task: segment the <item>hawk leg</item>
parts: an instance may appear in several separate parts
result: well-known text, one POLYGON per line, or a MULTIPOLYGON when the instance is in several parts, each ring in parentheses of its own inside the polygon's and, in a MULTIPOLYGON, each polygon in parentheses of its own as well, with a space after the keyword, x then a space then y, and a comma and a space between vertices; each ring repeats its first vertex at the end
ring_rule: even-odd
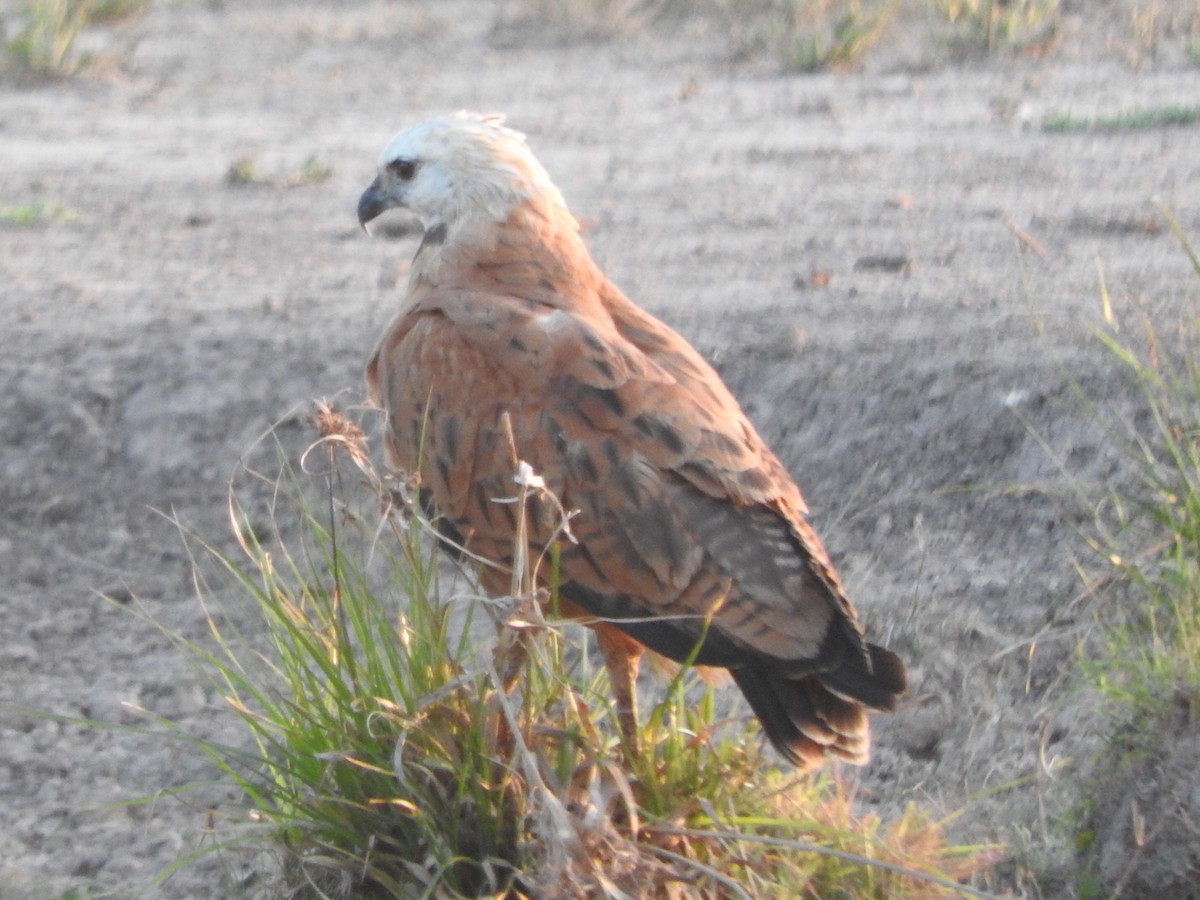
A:
POLYGON ((621 738, 627 754, 634 757, 639 754, 639 731, 636 690, 636 682, 643 646, 612 625, 601 622, 592 625, 609 677, 614 696, 621 738))

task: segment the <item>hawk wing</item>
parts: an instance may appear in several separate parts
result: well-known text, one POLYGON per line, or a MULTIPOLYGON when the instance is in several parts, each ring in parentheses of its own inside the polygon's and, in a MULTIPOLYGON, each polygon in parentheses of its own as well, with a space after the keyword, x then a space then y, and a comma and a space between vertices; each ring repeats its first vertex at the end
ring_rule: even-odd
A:
MULTIPOLYGON (((536 301, 470 292, 430 292, 388 332, 369 367, 376 400, 389 411, 389 445, 396 465, 420 473, 439 511, 485 558, 511 559, 515 522, 511 506, 495 502, 514 493, 511 453, 498 427, 502 414, 510 417, 517 453, 539 472, 566 508, 581 511, 572 525, 578 544, 564 548, 562 578, 588 593, 584 609, 605 618, 670 618, 687 655, 711 614, 708 662, 733 666, 746 654, 766 657, 798 674, 820 668, 821 647, 832 627, 855 645, 854 614, 821 544, 806 521, 800 493, 711 368, 673 331, 629 304, 625 316, 597 322, 536 301)), ((549 538, 545 528, 531 540, 549 538)))
MULTIPOLYGON (((902 663, 862 640, 854 613, 821 544, 808 524, 800 492, 712 369, 682 338, 614 291, 579 314, 557 303, 493 293, 417 289, 411 307, 389 328, 367 369, 371 396, 388 411, 388 446, 394 465, 419 473, 441 516, 482 557, 511 563, 517 519, 512 504, 496 502, 514 495, 512 452, 498 425, 507 413, 518 455, 533 466, 566 509, 580 511, 571 523, 576 542, 561 545, 559 593, 668 658, 685 659, 699 646, 696 663, 730 667, 775 744, 792 758, 800 753, 785 721, 773 729, 768 717, 791 721, 799 716, 790 682, 813 677, 834 693, 821 702, 853 706, 827 713, 862 732, 844 750, 849 757, 865 754, 865 714, 845 696, 878 708, 891 708, 902 685, 902 663)), ((552 524, 535 511, 529 544, 536 554, 552 536, 552 524)))

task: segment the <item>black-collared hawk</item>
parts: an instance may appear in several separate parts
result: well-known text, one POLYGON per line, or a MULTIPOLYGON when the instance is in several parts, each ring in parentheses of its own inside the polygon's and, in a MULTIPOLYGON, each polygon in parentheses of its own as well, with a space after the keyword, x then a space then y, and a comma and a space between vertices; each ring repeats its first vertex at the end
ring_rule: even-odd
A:
MULTIPOLYGON (((515 495, 513 451, 539 475, 571 517, 572 540, 560 538, 558 595, 594 628, 608 668, 626 739, 635 745, 634 680, 643 646, 674 660, 727 668, 776 749, 799 768, 816 767, 827 752, 858 764, 869 758, 868 709, 891 710, 906 687, 906 668, 894 653, 864 640, 855 610, 813 528, 797 485, 751 424, 716 372, 681 336, 629 300, 594 263, 562 196, 520 135, 496 117, 457 112, 409 127, 388 144, 357 209, 363 226, 390 208, 405 207, 421 219, 425 234, 411 266, 406 294, 366 368, 369 395, 386 413, 385 441, 391 464, 415 474, 447 532, 456 535, 474 556, 512 566, 519 510, 500 500, 515 495)), ((555 535, 553 518, 533 510, 527 518, 529 552, 536 556, 555 535)), ((480 573, 484 589, 501 596, 510 590, 508 575, 485 566, 480 573)))

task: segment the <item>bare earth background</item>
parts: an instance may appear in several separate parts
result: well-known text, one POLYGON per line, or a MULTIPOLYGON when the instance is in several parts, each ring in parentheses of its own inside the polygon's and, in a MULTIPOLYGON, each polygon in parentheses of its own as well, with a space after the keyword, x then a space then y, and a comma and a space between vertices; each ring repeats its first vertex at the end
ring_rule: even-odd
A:
MULTIPOLYGON (((71 891, 176 897, 228 896, 226 863, 209 861, 147 889, 147 880, 203 835, 204 804, 114 805, 214 773, 162 741, 18 713, 13 705, 114 722, 139 722, 122 704, 134 702, 202 733, 236 740, 236 724, 221 700, 157 631, 98 594, 138 598, 167 626, 199 639, 205 628, 178 533, 154 510, 171 511, 224 545, 226 482, 241 452, 276 420, 301 448, 306 400, 360 397, 361 365, 394 306, 418 235, 369 239, 356 228, 354 205, 386 140, 402 126, 454 107, 504 112, 524 132, 582 221, 595 255, 619 286, 694 342, 718 367, 796 478, 871 630, 909 660, 913 687, 900 712, 876 719, 877 751, 869 768, 845 771, 885 816, 914 800, 939 815, 961 812, 950 829, 956 841, 1004 841, 1010 854, 991 887, 1021 895, 1067 896, 1072 831, 1063 817, 1097 749, 1103 714, 1073 683, 1074 653, 1093 616, 1073 561, 1097 572, 1072 527, 1087 518, 1065 498, 1128 476, 1069 382, 1127 412, 1134 399, 1090 334, 1100 321, 1097 258, 1120 316, 1136 322, 1135 305, 1172 310, 1197 289, 1187 261, 1150 201, 1160 197, 1200 237, 1200 135, 1195 127, 1047 133, 1037 127, 1050 114, 1093 116, 1200 101, 1200 72, 1176 44, 1140 51, 1129 31, 1134 2, 1063 3, 1063 39, 1050 53, 955 59, 932 21, 915 17, 850 74, 785 75, 769 60, 736 60, 726 31, 700 20, 671 20, 600 39, 523 17, 536 3, 408 2, 157 4, 140 20, 85 36, 108 68, 58 83, 0 82, 0 207, 38 203, 64 212, 0 233, 0 898, 52 898, 71 891), (225 173, 239 159, 251 159, 266 183, 232 186, 225 173), (311 160, 332 170, 328 180, 292 179, 311 160)), ((1110 852, 1119 873, 1132 848, 1123 816, 1114 818, 1110 852)))

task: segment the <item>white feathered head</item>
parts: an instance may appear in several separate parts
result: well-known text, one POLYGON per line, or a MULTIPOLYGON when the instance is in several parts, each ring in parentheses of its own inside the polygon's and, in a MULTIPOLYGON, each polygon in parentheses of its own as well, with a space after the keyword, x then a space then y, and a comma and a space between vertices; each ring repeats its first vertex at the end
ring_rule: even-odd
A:
POLYGON ((531 153, 522 134, 504 126, 502 116, 457 112, 422 122, 396 134, 379 159, 378 175, 359 200, 358 211, 359 224, 365 225, 388 209, 401 206, 412 211, 422 222, 427 231, 443 226, 452 228, 463 221, 481 219, 502 223, 515 205, 539 198, 565 210, 564 200, 542 166, 531 153))

